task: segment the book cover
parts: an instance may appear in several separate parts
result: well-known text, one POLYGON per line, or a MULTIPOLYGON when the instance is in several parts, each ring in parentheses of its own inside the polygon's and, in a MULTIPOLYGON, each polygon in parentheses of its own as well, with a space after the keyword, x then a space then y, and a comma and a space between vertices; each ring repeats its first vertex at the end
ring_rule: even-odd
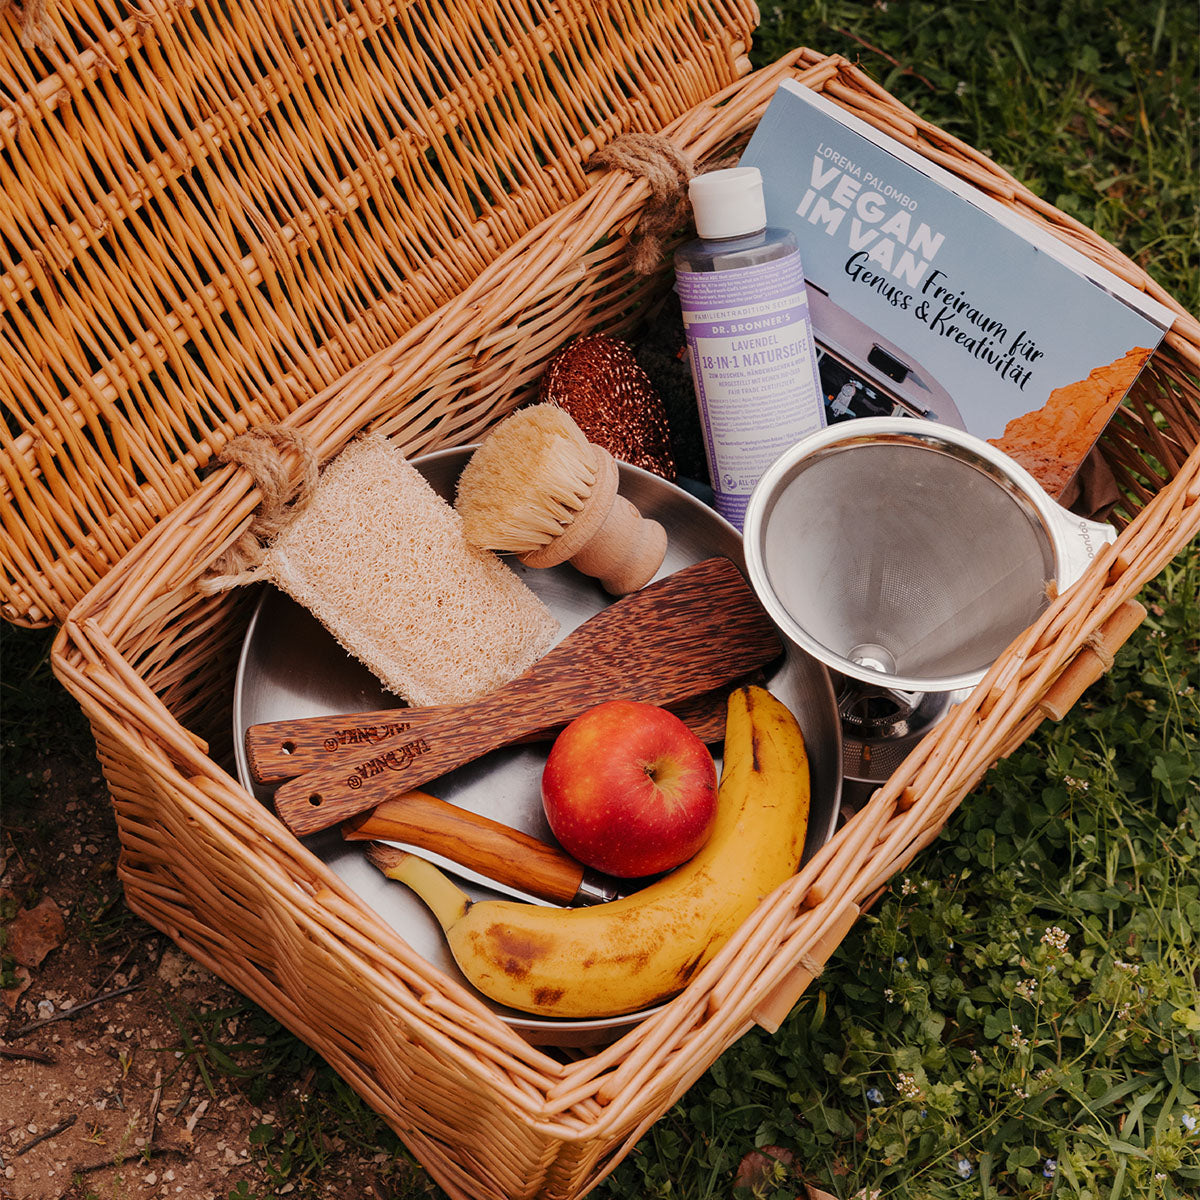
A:
POLYGON ((1029 470, 1051 496, 1060 496, 1173 320, 1170 311, 1004 206, 815 92, 786 80, 775 94, 741 158, 741 165, 760 168, 770 225, 793 229, 800 243, 829 421, 903 413, 953 424, 1000 447, 1029 470))

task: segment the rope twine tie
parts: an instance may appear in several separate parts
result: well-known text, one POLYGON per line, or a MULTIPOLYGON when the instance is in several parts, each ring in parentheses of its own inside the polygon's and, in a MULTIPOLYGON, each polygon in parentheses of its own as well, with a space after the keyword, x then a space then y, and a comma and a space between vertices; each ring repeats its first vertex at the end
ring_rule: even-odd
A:
POLYGON ((6 9, 12 9, 18 18, 20 31, 19 40, 22 47, 26 49, 37 48, 43 50, 53 49, 57 43, 52 15, 48 10, 47 0, 27 0, 19 4, 14 0, 0 0, 0 12, 6 9))
POLYGON ((1085 640, 1084 645, 1100 660, 1104 673, 1108 673, 1112 668, 1115 662, 1115 656, 1108 646, 1099 629, 1094 629, 1085 640))
POLYGON ((632 269, 639 275, 650 275, 663 264, 665 240, 689 223, 691 211, 687 185, 696 174, 734 164, 732 159, 715 161, 698 168, 692 159, 664 136, 630 131, 592 153, 585 166, 622 170, 646 180, 651 190, 651 198, 644 207, 629 243, 629 256, 632 269))
POLYGON ((261 579, 260 569, 268 546, 310 503, 316 488, 319 472, 316 452, 309 440, 297 430, 274 425, 252 429, 230 441, 217 458, 217 462, 242 467, 249 471, 262 498, 250 524, 210 567, 197 586, 205 594, 214 594, 261 579), (300 478, 294 486, 286 454, 289 450, 300 456, 300 478))

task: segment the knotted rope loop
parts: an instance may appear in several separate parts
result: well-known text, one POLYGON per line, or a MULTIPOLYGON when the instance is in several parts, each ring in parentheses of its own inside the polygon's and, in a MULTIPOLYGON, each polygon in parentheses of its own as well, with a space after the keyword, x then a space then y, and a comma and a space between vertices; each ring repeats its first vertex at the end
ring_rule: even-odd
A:
POLYGON ((280 426, 266 426, 252 429, 229 442, 216 461, 241 466, 250 472, 262 497, 252 522, 211 567, 199 584, 201 592, 211 595, 261 578, 258 571, 270 542, 308 505, 316 488, 319 471, 316 452, 305 436, 296 430, 280 426), (292 482, 293 473, 288 460, 289 451, 300 457, 300 478, 295 486, 292 482))
POLYGON ((692 159, 664 136, 635 132, 621 135, 591 155, 586 165, 622 170, 646 179, 651 189, 651 199, 643 210, 629 246, 631 266, 639 274, 650 274, 662 265, 665 239, 685 225, 690 215, 687 184, 697 172, 692 159))
POLYGON ((1108 673, 1113 667, 1115 660, 1114 654, 1100 630, 1096 628, 1087 637, 1084 644, 1101 662, 1103 673, 1108 673))

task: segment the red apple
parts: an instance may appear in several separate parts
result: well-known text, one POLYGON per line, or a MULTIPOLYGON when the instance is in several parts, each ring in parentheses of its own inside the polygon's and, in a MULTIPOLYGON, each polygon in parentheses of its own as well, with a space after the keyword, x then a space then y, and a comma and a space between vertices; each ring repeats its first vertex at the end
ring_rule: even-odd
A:
POLYGON ((709 749, 677 716, 659 706, 626 700, 612 700, 587 710, 563 729, 552 746, 542 776, 542 801, 550 828, 565 850, 584 864, 616 877, 633 878, 662 873, 689 859, 707 840, 714 824, 717 805, 717 772, 709 749))

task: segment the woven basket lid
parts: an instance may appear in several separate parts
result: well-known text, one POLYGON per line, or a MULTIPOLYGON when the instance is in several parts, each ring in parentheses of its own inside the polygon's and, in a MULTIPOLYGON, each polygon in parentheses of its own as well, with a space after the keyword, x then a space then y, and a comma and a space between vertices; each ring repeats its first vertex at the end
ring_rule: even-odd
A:
POLYGON ((622 131, 653 131, 742 76, 757 11, 750 3, 508 2, 430 0, 397 6, 330 5, 322 0, 153 6, 114 24, 114 9, 88 0, 0 8, 6 102, 0 113, 4 152, 0 367, 3 393, 4 577, 0 614, 27 626, 58 622, 122 555, 196 488, 202 470, 227 441, 250 426, 280 420, 460 292, 496 255, 586 187, 585 161, 592 150, 622 131))

